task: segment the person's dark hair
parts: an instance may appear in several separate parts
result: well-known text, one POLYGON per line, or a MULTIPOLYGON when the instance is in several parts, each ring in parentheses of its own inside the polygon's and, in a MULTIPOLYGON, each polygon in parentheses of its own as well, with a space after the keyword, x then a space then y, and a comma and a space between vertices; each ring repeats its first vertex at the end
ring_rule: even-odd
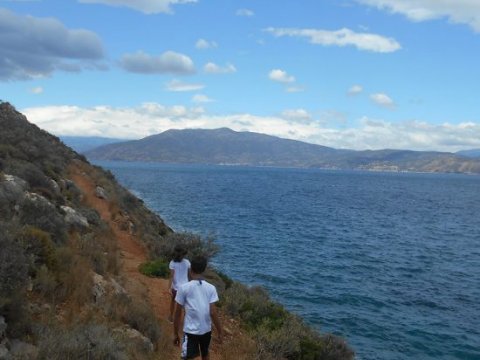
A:
POLYGON ((174 249, 173 257, 173 261, 176 262, 181 262, 186 254, 187 254, 187 252, 186 248, 182 245, 176 245, 174 249))
POLYGON ((191 270, 196 274, 201 274, 205 271, 207 264, 207 258, 203 256, 195 256, 191 261, 191 270))

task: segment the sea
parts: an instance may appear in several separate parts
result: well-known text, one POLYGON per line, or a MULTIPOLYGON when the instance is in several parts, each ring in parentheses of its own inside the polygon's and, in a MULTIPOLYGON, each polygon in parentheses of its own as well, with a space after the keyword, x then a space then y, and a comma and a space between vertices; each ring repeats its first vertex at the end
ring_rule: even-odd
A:
POLYGON ((133 162, 102 162, 95 163, 113 172, 118 181, 144 201, 148 207, 157 213, 176 231, 194 232, 204 236, 214 235, 222 250, 214 259, 214 265, 234 279, 249 285, 260 285, 268 289, 272 297, 316 329, 343 337, 355 351, 357 359, 381 360, 426 359, 480 359, 480 176, 452 174, 394 173, 255 167, 159 164, 133 162))

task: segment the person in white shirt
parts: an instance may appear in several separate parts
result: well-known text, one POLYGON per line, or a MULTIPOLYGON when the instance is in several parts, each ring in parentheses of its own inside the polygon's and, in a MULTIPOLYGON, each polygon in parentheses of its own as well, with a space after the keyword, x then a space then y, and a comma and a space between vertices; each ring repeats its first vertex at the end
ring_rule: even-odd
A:
POLYGON ((170 272, 169 287, 171 295, 170 309, 170 313, 168 319, 171 322, 173 322, 173 316, 175 308, 175 298, 179 287, 189 281, 190 271, 191 264, 190 264, 189 260, 185 258, 187 251, 184 246, 180 245, 176 245, 174 249, 174 253, 173 258, 170 262, 169 265, 170 272))
POLYGON ((180 345, 179 329, 181 321, 182 308, 185 309, 184 327, 183 328, 184 334, 182 344, 182 359, 193 359, 201 355, 202 360, 209 360, 209 346, 211 338, 211 326, 212 320, 218 333, 219 342, 222 344, 223 332, 217 312, 215 303, 219 300, 216 288, 205 280, 202 275, 206 268, 207 264, 207 259, 202 256, 196 256, 191 263, 191 280, 179 288, 175 299, 177 306, 174 319, 174 345, 180 345))

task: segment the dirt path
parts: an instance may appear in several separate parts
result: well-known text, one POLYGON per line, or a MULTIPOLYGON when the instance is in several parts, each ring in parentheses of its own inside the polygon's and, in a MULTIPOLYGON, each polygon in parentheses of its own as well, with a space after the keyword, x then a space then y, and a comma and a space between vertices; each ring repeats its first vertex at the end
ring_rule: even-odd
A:
MULTIPOLYGON (((147 297, 151 304, 162 328, 163 340, 161 341, 159 359, 178 359, 180 350, 171 344, 173 333, 172 325, 166 320, 168 316, 170 296, 168 290, 168 280, 155 278, 150 278, 141 274, 138 270, 138 266, 147 260, 147 253, 141 241, 127 231, 121 229, 118 223, 113 220, 108 200, 98 198, 95 194, 96 186, 87 174, 80 169, 75 167, 71 169, 71 178, 83 193, 87 204, 97 210, 101 217, 111 228, 117 240, 121 258, 121 273, 125 280, 125 285, 127 292, 135 296, 147 297)), ((211 360, 230 359, 248 359, 236 352, 233 356, 228 355, 229 351, 224 351, 220 348, 228 347, 228 344, 232 338, 229 334, 225 340, 224 345, 220 346, 216 343, 214 337, 211 349, 211 360)))

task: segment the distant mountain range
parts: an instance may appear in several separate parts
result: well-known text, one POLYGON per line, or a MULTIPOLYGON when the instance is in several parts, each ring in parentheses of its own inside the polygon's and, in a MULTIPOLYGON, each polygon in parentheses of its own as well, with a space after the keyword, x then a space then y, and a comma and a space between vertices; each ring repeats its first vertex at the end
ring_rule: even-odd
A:
POLYGON ((369 150, 365 151, 343 150, 251 132, 237 132, 227 128, 210 130, 200 129, 170 130, 138 140, 103 145, 85 153, 88 158, 99 160, 112 160, 158 162, 215 164, 259 166, 303 167, 335 169, 353 169, 379 171, 442 172, 449 173, 480 173, 480 160, 457 154, 442 152, 430 152, 403 150, 369 150))
POLYGON ((480 158, 480 149, 470 149, 472 150, 468 150, 458 151, 456 154, 463 156, 469 157, 472 158, 480 158))
POLYGON ((103 145, 110 144, 128 141, 124 139, 119 139, 100 137, 92 137, 70 136, 60 136, 60 140, 66 145, 70 147, 79 153, 83 153, 90 150, 103 145))

